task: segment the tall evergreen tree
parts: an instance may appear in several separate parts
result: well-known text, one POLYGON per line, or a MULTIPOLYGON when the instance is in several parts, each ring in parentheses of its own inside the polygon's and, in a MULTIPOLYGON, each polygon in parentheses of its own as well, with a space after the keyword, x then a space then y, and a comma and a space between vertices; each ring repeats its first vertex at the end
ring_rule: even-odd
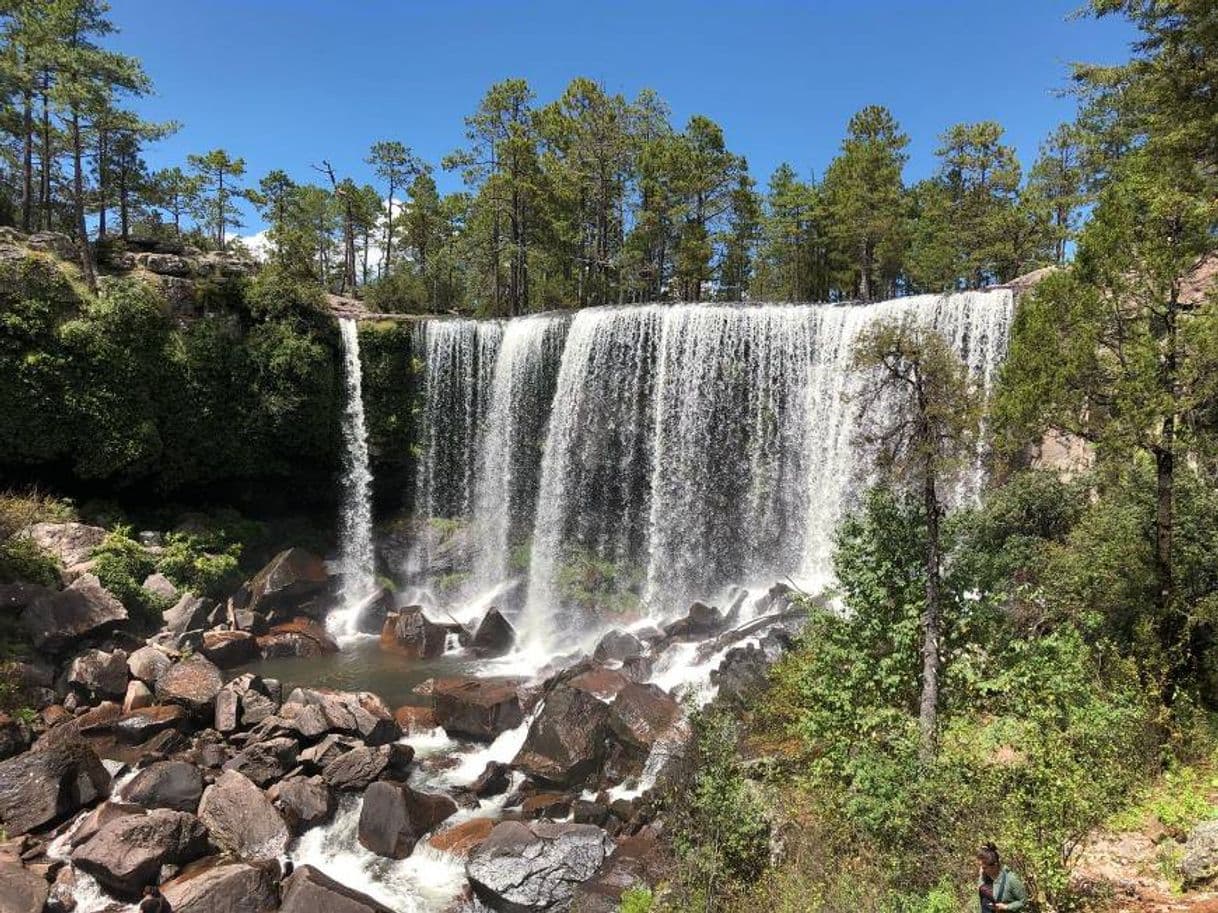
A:
POLYGON ((205 154, 188 156, 188 163, 193 170, 199 182, 199 217, 219 250, 225 249, 227 229, 240 228, 242 224, 236 203, 246 195, 239 182, 245 175, 245 159, 231 156, 225 149, 215 149, 205 154))

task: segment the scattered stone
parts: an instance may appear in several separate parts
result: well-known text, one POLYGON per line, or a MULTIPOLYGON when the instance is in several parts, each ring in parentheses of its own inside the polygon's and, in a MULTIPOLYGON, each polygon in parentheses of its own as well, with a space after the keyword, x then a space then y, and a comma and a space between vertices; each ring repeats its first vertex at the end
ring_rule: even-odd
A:
POLYGON ((360 746, 340 755, 324 767, 322 775, 326 783, 338 789, 355 790, 366 789, 372 782, 384 778, 404 778, 408 772, 409 765, 413 757, 413 748, 402 743, 375 747, 360 746))
POLYGON ((164 809, 159 809, 147 815, 121 817, 105 825, 87 842, 72 853, 73 864, 94 877, 106 888, 127 899, 137 899, 144 886, 158 882, 162 866, 183 864, 199 858, 208 851, 208 834, 202 823, 192 814, 164 809))
POLYGON ((330 878, 311 866, 303 865, 298 867, 282 885, 283 899, 279 913, 395 913, 390 909, 369 897, 330 878))
POLYGON ((358 738, 368 746, 389 745, 401 738, 402 733, 388 708, 378 696, 369 692, 340 692, 323 689, 307 689, 297 688, 292 691, 279 711, 279 717, 291 724, 306 738, 315 738, 326 732, 347 734, 358 738))
POLYGON ((247 747, 223 765, 223 769, 239 771, 257 785, 264 788, 273 782, 281 779, 296 766, 299 747, 294 739, 286 737, 278 737, 255 743, 247 747))
POLYGON ((462 735, 481 740, 491 741, 503 732, 519 726, 524 717, 518 690, 523 683, 523 679, 502 677, 490 678, 453 677, 436 680, 432 690, 435 716, 439 724, 451 735, 462 735))
POLYGON ((514 628, 495 607, 491 607, 483 617, 472 639, 471 646, 475 654, 482 657, 498 657, 510 652, 516 640, 516 632, 514 628))
POLYGON ((141 587, 166 602, 176 602, 179 597, 178 590, 168 578, 159 572, 153 572, 143 582, 141 587))
POLYGON ((228 770, 204 791, 198 810, 199 818, 210 832, 212 841, 219 847, 247 859, 272 859, 282 856, 290 839, 288 828, 283 818, 264 792, 238 771, 228 770))
POLYGON ((304 749, 299 756, 300 763, 307 768, 314 771, 319 771, 323 769, 343 754, 364 745, 361 741, 357 739, 337 734, 328 734, 316 744, 304 749))
POLYGON ((284 819, 293 836, 299 836, 306 831, 329 821, 337 808, 333 794, 322 777, 290 777, 271 786, 267 794, 284 819))
POLYGON ((49 889, 46 880, 16 862, 0 862, 0 910, 4 913, 42 913, 48 899, 49 889))
POLYGON ((394 712, 394 718, 404 734, 410 734, 430 731, 439 725, 433 709, 429 707, 406 705, 394 712))
POLYGON ((238 608, 259 612, 271 620, 283 620, 289 618, 326 589, 329 579, 324 560, 302 548, 290 548, 278 554, 248 582, 249 600, 238 608))
POLYGON ((676 701, 656 685, 631 683, 624 687, 610 706, 609 725, 614 735, 625 745, 646 752, 660 738, 668 736, 681 718, 681 710, 676 701))
POLYGON ((550 692, 541 711, 531 725, 523 745, 513 762, 514 766, 540 781, 564 787, 575 787, 586 781, 597 769, 605 753, 605 744, 608 733, 609 706, 587 692, 561 683, 550 692))
POLYGON ((122 790, 123 800, 148 808, 165 808, 193 813, 197 811, 204 787, 202 773, 194 765, 184 761, 171 760, 154 763, 140 771, 122 790))
POLYGON ((539 793, 525 799, 520 808, 522 817, 526 819, 544 818, 555 819, 565 818, 571 811, 572 802, 569 796, 556 793, 539 793))
POLYGON ((176 638, 180 638, 188 632, 200 630, 207 627, 209 616, 214 607, 214 602, 189 592, 184 592, 174 606, 162 613, 164 625, 176 638))
POLYGON ((370 785, 365 793, 359 821, 358 840, 369 851, 388 858, 401 859, 410 855, 419 838, 458 811, 455 802, 447 796, 418 792, 403 783, 380 781, 370 785))
POLYGON ((600 829, 590 825, 540 821, 532 822, 505 821, 496 825, 487 839, 471 852, 465 869, 476 896, 485 904, 500 913, 529 913, 566 905, 571 900, 576 885, 593 876, 613 849, 613 841, 600 829))
POLYGON ((212 714, 216 697, 224 684, 220 670, 206 658, 196 654, 174 665, 157 680, 155 690, 158 699, 164 702, 179 704, 197 715, 212 714))
POLYGON ((208 857, 186 867, 171 880, 161 885, 161 892, 174 913, 259 913, 275 909, 278 903, 275 866, 254 865, 241 861, 226 861, 216 857, 208 857))
POLYGON ((132 677, 144 683, 150 687, 154 687, 159 678, 171 667, 173 660, 163 651, 153 646, 144 646, 134 651, 129 657, 127 663, 129 672, 132 677))
POLYGON ((10 839, 39 827, 59 821, 108 794, 111 778, 92 747, 77 738, 70 738, 38 750, 30 751, 0 763, 0 824, 10 839))
POLYGON ((183 707, 176 705, 156 705, 135 710, 125 714, 115 721, 113 728, 120 739, 132 744, 140 743, 157 734, 184 726, 189 716, 183 707))
POLYGON ((109 653, 94 649, 89 649, 72 660, 68 670, 67 679, 68 684, 82 688, 95 696, 121 697, 125 693, 127 685, 127 654, 120 650, 109 653))
POLYGON ((263 658, 290 657, 314 657, 332 654, 338 651, 338 646, 322 625, 315 621, 305 618, 297 618, 293 620, 272 626, 267 633, 256 638, 256 646, 263 658))
POLYGON ((511 783, 511 765, 491 760, 471 786, 471 791, 480 798, 485 798, 502 794, 507 791, 511 783))
POLYGON ((632 634, 619 629, 615 629, 606 633, 598 643, 593 653, 593 660, 598 663, 604 663, 608 661, 617 661, 621 662, 640 656, 645 652, 642 642, 632 634))
POLYGON ((94 549, 101 545, 106 536, 105 529, 76 522, 42 522, 31 525, 23 533, 51 556, 65 569, 88 561, 94 549))
POLYGON ((153 699, 152 691, 141 681, 132 679, 128 684, 122 707, 123 713, 129 713, 135 710, 143 709, 152 705, 153 699))
POLYGON ((412 659, 424 659, 438 657, 444 653, 447 641, 448 627, 428 620, 421 607, 410 607, 387 617, 381 634, 380 643, 383 648, 412 659))
POLYGON ((204 633, 201 648, 203 654, 220 668, 229 668, 251 661, 258 655, 259 647, 253 635, 244 631, 212 630, 204 633))
POLYGON ((473 850, 488 838, 496 823, 493 818, 479 817, 470 819, 438 832, 428 840, 429 845, 441 851, 449 853, 461 858, 467 857, 473 850))
POLYGON ((121 602, 104 589, 95 575, 85 574, 72 583, 67 589, 59 592, 48 592, 26 607, 21 616, 21 622, 35 647, 40 650, 59 652, 83 636, 96 636, 118 623, 127 621, 128 615, 121 602))
POLYGON ((1218 820, 1199 823, 1189 834, 1184 849, 1184 856, 1180 864, 1180 871, 1186 884, 1195 885, 1208 882, 1218 875, 1218 820))

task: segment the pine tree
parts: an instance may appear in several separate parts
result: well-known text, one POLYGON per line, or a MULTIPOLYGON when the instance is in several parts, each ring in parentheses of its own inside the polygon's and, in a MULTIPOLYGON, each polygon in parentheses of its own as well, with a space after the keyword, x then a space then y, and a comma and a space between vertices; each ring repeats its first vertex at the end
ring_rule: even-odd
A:
POLYGON ((232 157, 225 149, 215 149, 205 154, 188 156, 188 163, 195 172, 199 183, 198 214, 206 229, 210 232, 213 241, 221 251, 225 248, 227 230, 240 228, 242 224, 236 205, 237 200, 244 198, 245 192, 239 183, 245 172, 245 159, 232 157))

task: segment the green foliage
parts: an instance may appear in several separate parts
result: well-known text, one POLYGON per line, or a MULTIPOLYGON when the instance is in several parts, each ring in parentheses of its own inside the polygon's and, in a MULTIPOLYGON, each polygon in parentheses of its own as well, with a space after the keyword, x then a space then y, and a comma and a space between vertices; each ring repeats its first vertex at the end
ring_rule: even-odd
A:
POLYGON ((630 887, 622 893, 620 903, 620 913, 651 913, 654 899, 653 893, 649 887, 644 884, 630 887))
POLYGON ((29 582, 53 587, 59 583, 58 563, 31 538, 21 532, 36 522, 75 520, 75 513, 70 503, 50 497, 37 489, 27 491, 11 491, 0 493, 0 583, 29 582))
POLYGON ((738 750, 739 731, 736 722, 723 712, 707 712, 694 719, 694 755, 692 761, 692 776, 676 811, 677 820, 674 847, 685 870, 682 884, 688 889, 699 890, 719 879, 751 881, 759 877, 768 862, 770 827, 766 806, 755 784, 744 777, 738 750))
POLYGON ((204 549, 216 549, 216 539, 202 538, 182 533, 171 533, 166 538, 164 550, 156 561, 156 568, 180 588, 215 599, 221 599, 228 595, 240 584, 242 577, 239 564, 241 546, 238 542, 227 546, 224 552, 218 554, 204 549))
POLYGON ((57 562, 40 547, 33 539, 23 536, 12 536, 0 541, 0 583, 30 582, 50 587, 56 585, 59 579, 57 562))
POLYGON ((595 610, 613 615, 627 614, 637 610, 639 602, 638 589, 640 581, 638 570, 625 564, 620 564, 583 550, 570 550, 555 573, 558 592, 565 604, 584 609, 595 610))
POLYGON ((156 562, 152 555, 131 537, 131 528, 120 526, 111 531, 93 553, 94 572, 104 587, 123 603, 133 616, 148 623, 160 623, 159 612, 169 607, 168 602, 143 588, 142 583, 156 568, 156 562))

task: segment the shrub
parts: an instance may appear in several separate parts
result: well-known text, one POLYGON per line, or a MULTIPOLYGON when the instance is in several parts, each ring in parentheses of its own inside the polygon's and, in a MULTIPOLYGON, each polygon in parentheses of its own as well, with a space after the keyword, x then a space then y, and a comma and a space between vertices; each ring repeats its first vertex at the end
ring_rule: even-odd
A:
POLYGON ((142 587, 142 583, 156 568, 156 562, 152 555, 130 536, 131 528, 119 526, 109 533, 100 545, 93 551, 94 571, 104 587, 123 603, 133 616, 149 623, 159 623, 159 613, 169 607, 167 601, 142 587))
POLYGON ((180 588, 215 599, 221 599, 233 591, 241 582, 241 573, 238 560, 241 552, 241 544, 224 545, 224 552, 214 553, 205 550, 205 546, 218 547, 224 540, 216 538, 208 539, 182 533, 171 533, 166 539, 164 550, 156 562, 156 568, 180 588))

